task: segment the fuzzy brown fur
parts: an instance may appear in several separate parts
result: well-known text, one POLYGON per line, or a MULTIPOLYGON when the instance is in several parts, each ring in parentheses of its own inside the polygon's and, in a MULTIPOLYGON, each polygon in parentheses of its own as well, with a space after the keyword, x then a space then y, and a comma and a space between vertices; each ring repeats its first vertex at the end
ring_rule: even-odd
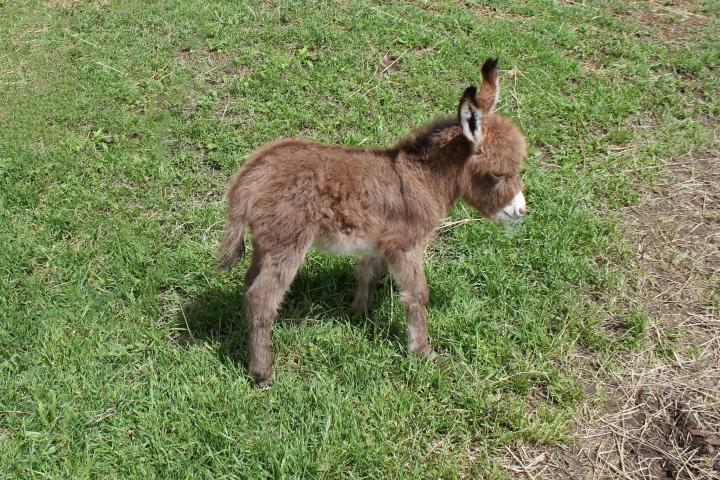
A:
POLYGON ((482 141, 474 144, 463 132, 461 116, 437 120, 390 148, 349 148, 291 139, 274 141, 257 150, 231 181, 228 192, 229 214, 220 260, 225 267, 233 265, 244 254, 244 231, 247 226, 252 232, 253 258, 245 280, 249 325, 248 345, 250 374, 261 385, 271 378, 272 362, 270 329, 283 297, 309 248, 314 245, 340 253, 360 253, 362 257, 358 267, 359 285, 353 308, 360 311, 369 307, 374 286, 388 268, 399 287, 401 300, 407 312, 409 351, 425 356, 432 354, 425 328, 425 306, 429 295, 423 271, 423 250, 432 231, 456 199, 461 197, 486 216, 491 216, 509 202, 523 188, 518 174, 527 149, 522 135, 512 123, 492 113, 497 75, 494 62, 489 68, 482 68, 485 80, 478 94, 473 87, 467 89, 459 105, 478 113, 482 141))

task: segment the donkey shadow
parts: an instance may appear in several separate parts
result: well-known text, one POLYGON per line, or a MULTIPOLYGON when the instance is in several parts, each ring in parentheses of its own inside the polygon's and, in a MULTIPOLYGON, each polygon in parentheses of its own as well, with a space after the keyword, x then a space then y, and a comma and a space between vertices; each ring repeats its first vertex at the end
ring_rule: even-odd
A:
MULTIPOLYGON (((330 315, 335 323, 347 323, 364 330, 369 342, 378 340, 377 328, 367 328, 368 322, 381 325, 381 336, 397 344, 405 344, 406 328, 404 320, 392 322, 377 313, 355 314, 349 309, 357 287, 354 268, 343 265, 311 271, 307 268, 301 268, 286 295, 274 325, 281 326, 303 321, 308 318, 321 318, 322 323, 330 315)), ((243 285, 241 281, 233 288, 212 287, 202 292, 183 305, 177 316, 182 345, 211 344, 221 360, 240 365, 247 370, 248 362, 245 341, 247 333, 247 323, 243 285)), ((392 294, 387 276, 375 289, 375 302, 377 306, 389 301, 392 294)))

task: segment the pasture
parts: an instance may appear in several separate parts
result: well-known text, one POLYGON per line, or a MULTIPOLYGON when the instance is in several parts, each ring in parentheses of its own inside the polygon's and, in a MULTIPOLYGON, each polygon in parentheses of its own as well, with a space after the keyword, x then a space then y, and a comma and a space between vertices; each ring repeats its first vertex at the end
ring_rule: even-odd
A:
MULTIPOLYGON (((719 2, 525 0, 376 2, 142 1, 0 1, 0 478, 544 478, 568 468, 580 479, 591 469, 609 478, 644 478, 646 465, 610 458, 603 464, 581 448, 583 433, 605 412, 614 413, 638 393, 625 380, 651 370, 677 391, 679 372, 702 372, 684 400, 706 438, 717 438, 720 365, 718 269, 718 116, 720 112, 719 2), (424 258, 429 290, 428 333, 438 359, 426 360, 405 355, 405 313, 389 280, 380 285, 374 311, 353 316, 354 260, 311 252, 293 284, 273 329, 275 359, 273 388, 257 389, 247 372, 242 284, 248 258, 228 273, 217 270, 216 256, 227 211, 223 196, 231 176, 255 148, 272 139, 291 136, 351 146, 388 145, 435 117, 455 113, 458 96, 469 83, 480 84, 480 65, 486 57, 500 57, 500 111, 523 129, 529 148, 523 175, 529 212, 523 223, 508 228, 488 221, 460 202, 438 228, 424 258), (556 457, 563 445, 582 465, 537 467, 556 457)), ((667 444, 667 470, 682 479, 714 474, 712 447, 700 444, 683 467, 667 444)))

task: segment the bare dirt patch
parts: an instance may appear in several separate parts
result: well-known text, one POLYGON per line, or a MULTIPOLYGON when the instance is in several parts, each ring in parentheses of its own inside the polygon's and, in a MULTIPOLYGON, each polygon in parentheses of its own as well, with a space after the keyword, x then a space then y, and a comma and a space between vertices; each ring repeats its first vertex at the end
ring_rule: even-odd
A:
POLYGON ((381 69, 380 73, 381 75, 391 73, 400 69, 400 58, 387 52, 380 60, 381 69))
POLYGON ((232 103, 237 100, 229 91, 230 85, 239 77, 247 77, 252 73, 249 67, 237 64, 233 56, 228 53, 214 51, 204 47, 194 50, 184 50, 177 53, 176 60, 192 77, 198 88, 191 89, 186 100, 187 106, 185 110, 187 116, 191 116, 193 111, 197 106, 198 96, 205 95, 209 92, 215 92, 218 98, 214 99, 215 107, 215 118, 222 121, 235 121, 243 117, 232 108, 232 103))
POLYGON ((697 36, 710 19, 701 13, 697 12, 697 4, 693 2, 676 1, 654 2, 648 2, 646 10, 633 10, 629 15, 641 24, 652 28, 666 44, 681 44, 697 36))
POLYGON ((103 8, 108 6, 109 2, 106 0, 93 0, 89 2, 82 2, 79 0, 46 0, 42 3, 52 7, 66 9, 74 7, 79 4, 88 3, 93 6, 103 8))
POLYGON ((234 65, 233 58, 230 54, 214 51, 207 48, 201 48, 196 50, 178 52, 177 59, 179 63, 193 73, 194 78, 210 85, 217 85, 234 79, 239 76, 249 75, 249 68, 242 66, 234 65))
MULTIPOLYGON (((571 0, 562 0, 567 4, 609 14, 624 21, 631 20, 635 22, 638 29, 634 32, 634 36, 651 38, 672 47, 683 47, 700 35, 711 18, 700 11, 700 2, 678 0, 631 2, 622 2, 628 10, 621 13, 613 11, 611 7, 603 8, 595 7, 571 0)), ((606 71, 608 67, 603 67, 603 60, 608 56, 612 58, 613 54, 606 54, 600 45, 597 51, 586 55, 581 60, 581 65, 584 70, 602 73, 606 71)), ((599 28, 589 26, 590 33, 601 32, 599 28)))

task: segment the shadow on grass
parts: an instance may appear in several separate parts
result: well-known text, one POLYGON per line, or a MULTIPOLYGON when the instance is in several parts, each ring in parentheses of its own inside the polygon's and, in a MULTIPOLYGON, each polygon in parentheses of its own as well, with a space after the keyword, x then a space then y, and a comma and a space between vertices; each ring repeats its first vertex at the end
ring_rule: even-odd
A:
MULTIPOLYGON (((387 322, 382 313, 369 313, 365 315, 354 315, 350 308, 356 286, 354 269, 343 265, 311 272, 306 268, 301 268, 284 300, 275 325, 281 328, 285 325, 304 322, 311 318, 321 322, 329 320, 335 323, 347 323, 364 330, 370 342, 378 339, 377 328, 367 328, 367 322, 376 323, 387 322)), ((246 341, 247 327, 243 285, 231 289, 211 288, 202 292, 185 304, 177 316, 177 322, 180 327, 179 343, 185 345, 209 343, 222 361, 236 363, 247 369, 246 341)), ((387 339, 400 344, 405 344, 405 325, 403 321, 389 325, 385 323, 379 328, 387 339)), ((390 292, 387 279, 377 286, 375 295, 376 305, 389 301, 390 292)))

